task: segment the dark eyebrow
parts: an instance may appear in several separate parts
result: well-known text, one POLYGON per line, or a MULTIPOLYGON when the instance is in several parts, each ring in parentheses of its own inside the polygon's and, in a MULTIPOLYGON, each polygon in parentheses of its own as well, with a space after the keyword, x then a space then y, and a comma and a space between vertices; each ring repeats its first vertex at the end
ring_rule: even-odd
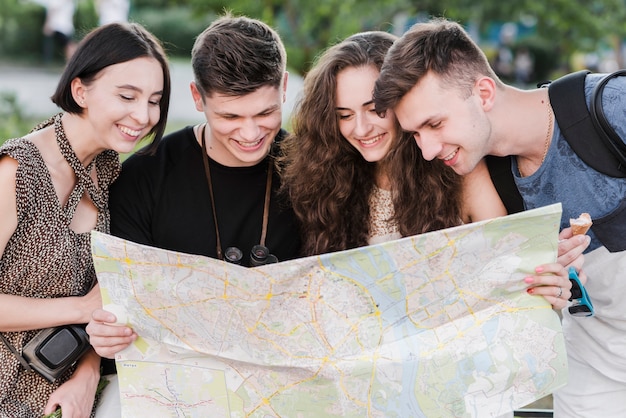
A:
MULTIPOLYGON (((124 85, 121 85, 115 86, 120 89, 136 91, 136 92, 143 93, 143 90, 140 88, 133 85, 129 85, 128 84, 124 85)), ((159 95, 163 96, 163 90, 161 90, 151 93, 151 95, 159 95)))
POLYGON ((258 114, 262 114, 272 112, 278 110, 280 110, 281 105, 280 104, 276 104, 276 105, 271 106, 265 109, 258 113, 258 114))
MULTIPOLYGON (((276 111, 280 109, 280 105, 278 104, 277 104, 264 109, 256 114, 255 116, 276 111)), ((238 117, 241 115, 225 112, 214 111, 213 113, 217 115, 224 116, 238 117)))
POLYGON ((433 120, 437 120, 441 121, 446 117, 443 115, 440 114, 436 115, 432 115, 424 120, 420 124, 416 126, 414 130, 413 129, 408 132, 415 132, 433 123, 433 120))
MULTIPOLYGON (((373 99, 371 100, 366 102, 361 105, 363 107, 367 107, 373 104, 374 103, 373 99)), ((334 108, 338 111, 351 111, 352 109, 340 107, 339 107, 334 108)))
POLYGON ((441 116, 437 115, 435 115, 428 118, 421 123, 418 128, 422 128, 425 126, 432 124, 432 120, 437 119, 441 119, 441 116))

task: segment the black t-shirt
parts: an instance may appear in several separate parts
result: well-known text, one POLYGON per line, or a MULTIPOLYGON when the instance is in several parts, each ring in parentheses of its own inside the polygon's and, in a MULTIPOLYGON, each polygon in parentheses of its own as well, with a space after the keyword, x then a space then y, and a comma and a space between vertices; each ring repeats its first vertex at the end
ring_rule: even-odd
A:
MULTIPOLYGON (((110 190, 111 234, 135 242, 165 249, 217 258, 215 227, 208 185, 202 158, 202 150, 195 137, 191 126, 163 137, 155 156, 135 154, 124 162, 121 174, 110 190)), ((242 265, 248 266, 251 247, 260 243, 268 166, 273 163, 273 158, 269 156, 259 164, 249 167, 226 167, 209 158, 209 163, 222 250, 232 246, 239 248, 243 253, 242 265)), ((298 257, 300 241, 296 218, 288 202, 277 195, 280 180, 278 174, 274 172, 265 246, 281 261, 298 257)))

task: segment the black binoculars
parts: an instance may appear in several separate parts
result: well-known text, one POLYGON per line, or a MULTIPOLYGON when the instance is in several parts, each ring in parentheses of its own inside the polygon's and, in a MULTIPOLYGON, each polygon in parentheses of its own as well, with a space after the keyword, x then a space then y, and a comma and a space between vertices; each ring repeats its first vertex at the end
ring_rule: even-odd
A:
MULTIPOLYGON (((271 253, 267 247, 260 245, 256 245, 251 249, 250 258, 250 267, 255 267, 267 264, 276 263, 278 262, 277 257, 271 253)), ((236 247, 229 247, 225 250, 224 259, 228 262, 240 265, 242 261, 243 255, 242 251, 236 247)))

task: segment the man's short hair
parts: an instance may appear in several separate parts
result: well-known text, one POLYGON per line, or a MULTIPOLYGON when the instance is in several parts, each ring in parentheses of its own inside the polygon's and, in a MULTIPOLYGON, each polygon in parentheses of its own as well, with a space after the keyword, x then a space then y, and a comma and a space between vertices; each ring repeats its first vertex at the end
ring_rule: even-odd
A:
POLYGON ((388 109, 393 109, 412 88, 430 71, 442 78, 446 85, 457 88, 464 94, 470 95, 475 81, 482 76, 492 77, 500 87, 502 85, 479 46, 475 43, 460 24, 440 18, 413 25, 389 50, 374 89, 374 99, 377 112, 382 113, 388 109))
POLYGON ((284 46, 277 32, 261 21, 244 17, 234 17, 230 15, 224 15, 216 20, 196 38, 192 52, 192 64, 196 85, 204 97, 217 93, 232 96, 242 96, 253 92, 264 86, 280 87, 286 70, 286 54, 284 46))

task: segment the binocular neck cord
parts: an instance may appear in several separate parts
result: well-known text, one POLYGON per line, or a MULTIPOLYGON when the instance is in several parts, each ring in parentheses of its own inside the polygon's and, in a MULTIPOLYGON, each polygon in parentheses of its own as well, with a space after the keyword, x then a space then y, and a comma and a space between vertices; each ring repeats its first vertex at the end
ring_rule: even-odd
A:
MULTIPOLYGON (((216 236, 216 246, 217 258, 220 260, 224 260, 219 231, 214 197, 207 151, 206 146, 205 133, 206 123, 202 125, 201 138, 202 149, 204 168, 209 190, 216 236)), ((271 186, 272 180, 273 168, 271 161, 268 165, 266 186, 263 217, 262 224, 262 231, 260 241, 260 245, 265 246, 265 242, 269 215, 269 209, 271 193, 271 186)))

